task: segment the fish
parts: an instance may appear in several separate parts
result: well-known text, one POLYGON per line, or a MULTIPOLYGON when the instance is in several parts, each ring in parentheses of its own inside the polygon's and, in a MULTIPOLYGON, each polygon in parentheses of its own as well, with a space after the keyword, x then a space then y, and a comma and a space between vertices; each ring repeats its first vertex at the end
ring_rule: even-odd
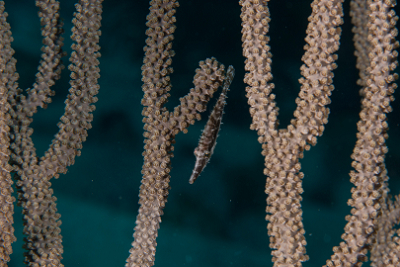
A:
POLYGON ((200 138, 198 145, 195 149, 194 154, 196 158, 195 165, 188 183, 193 184, 202 172, 209 161, 214 151, 216 145, 216 141, 222 122, 222 117, 224 113, 224 108, 226 104, 227 93, 229 89, 235 74, 235 70, 233 66, 229 66, 223 83, 223 88, 219 97, 210 115, 200 138))

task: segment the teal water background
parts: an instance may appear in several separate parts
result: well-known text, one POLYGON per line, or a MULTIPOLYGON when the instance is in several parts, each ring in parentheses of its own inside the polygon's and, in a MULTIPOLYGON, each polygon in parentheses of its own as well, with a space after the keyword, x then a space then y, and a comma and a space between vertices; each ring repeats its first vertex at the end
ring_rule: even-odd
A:
MULTIPOLYGON (((176 14, 177 26, 173 48, 177 55, 173 58, 172 92, 167 106, 171 111, 192 86, 192 78, 200 60, 213 56, 226 65, 233 65, 236 69, 236 75, 229 93, 222 126, 214 154, 204 172, 192 186, 188 182, 195 160, 193 152, 214 101, 210 103, 201 121, 190 127, 188 134, 179 134, 176 139, 175 156, 172 161, 171 188, 157 241, 156 267, 203 266, 214 267, 241 266, 272 266, 265 217, 265 177, 263 173, 264 163, 256 132, 249 129, 250 121, 244 83, 244 60, 241 49, 240 7, 237 0, 182 0, 176 14)), ((61 215, 65 266, 80 267, 124 266, 130 247, 138 204, 138 193, 141 177, 143 142, 141 72, 148 6, 148 1, 105 0, 103 12, 100 67, 101 71, 99 100, 88 139, 83 145, 82 154, 66 174, 52 180, 59 211, 61 215)), ((356 138, 356 124, 360 107, 359 89, 355 83, 357 76, 347 0, 345 6, 345 20, 334 81, 335 89, 332 95, 331 114, 324 135, 318 139, 318 144, 309 151, 301 162, 304 174, 303 213, 307 242, 307 251, 311 259, 304 266, 322 266, 332 253, 332 247, 339 244, 345 222, 344 217, 350 210, 346 203, 351 194, 349 181, 350 157, 356 138)), ((292 117, 299 88, 298 82, 308 17, 311 11, 310 1, 284 0, 271 2, 271 50, 273 54, 272 69, 280 115, 281 127, 286 127, 292 117)), ((31 87, 40 57, 40 24, 33 1, 6 0, 6 9, 9 13, 8 20, 12 28, 21 88, 31 87)), ((40 157, 58 129, 56 125, 62 113, 68 89, 69 70, 65 69, 62 78, 55 86, 56 94, 47 110, 40 110, 34 117, 34 141, 40 157)), ((394 112, 389 115, 389 152, 386 159, 392 193, 398 195, 400 187, 400 105, 397 99, 393 104, 394 112)), ((14 252, 9 267, 23 266, 21 209, 17 207, 15 211, 15 229, 18 240, 13 246, 14 252)), ((62 0, 61 13, 65 23, 65 49, 69 55, 71 21, 74 10, 74 0, 62 0)))

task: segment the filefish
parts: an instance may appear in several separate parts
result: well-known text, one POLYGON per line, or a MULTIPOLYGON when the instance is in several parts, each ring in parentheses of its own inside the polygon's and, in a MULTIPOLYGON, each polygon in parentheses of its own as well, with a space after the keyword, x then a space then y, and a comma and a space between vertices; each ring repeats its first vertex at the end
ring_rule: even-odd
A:
POLYGON ((235 71, 233 66, 229 66, 224 80, 223 87, 222 91, 211 113, 200 138, 198 145, 193 152, 196 157, 195 165, 188 183, 193 184, 208 163, 216 145, 216 140, 219 132, 223 114, 223 111, 226 104, 227 93, 234 77, 235 71))

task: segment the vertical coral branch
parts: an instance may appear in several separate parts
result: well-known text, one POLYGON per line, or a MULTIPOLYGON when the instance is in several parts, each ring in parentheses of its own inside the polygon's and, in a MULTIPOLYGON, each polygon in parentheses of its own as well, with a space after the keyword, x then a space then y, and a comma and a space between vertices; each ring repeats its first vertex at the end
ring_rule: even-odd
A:
MULTIPOLYGON (((368 240, 380 224, 376 225, 379 221, 378 217, 384 212, 390 212, 385 206, 381 211, 381 206, 386 204, 389 191, 387 185, 388 178, 385 163, 385 155, 388 150, 384 140, 388 138, 388 126, 386 114, 392 110, 390 102, 394 100, 393 94, 397 85, 391 82, 397 79, 399 75, 390 73, 397 67, 397 53, 394 49, 398 48, 399 43, 394 40, 398 33, 395 27, 397 19, 393 10, 394 2, 387 0, 373 0, 364 1, 354 0, 351 6, 354 37, 357 60, 357 66, 360 72, 359 85, 363 86, 360 92, 362 96, 360 118, 357 124, 357 141, 351 157, 353 159, 352 166, 354 170, 350 172, 351 182, 356 186, 351 189, 352 197, 347 203, 352 207, 350 215, 346 216, 347 223, 345 227, 345 232, 342 236, 343 242, 333 249, 334 255, 327 262, 327 266, 361 266, 362 262, 367 260, 367 250, 368 240)), ((382 216, 388 217, 389 213, 382 216)))
POLYGON ((7 100, 7 94, 8 92, 7 83, 13 74, 8 65, 12 59, 13 51, 11 47, 11 43, 12 39, 9 25, 6 20, 7 14, 4 10, 4 2, 0 0, 0 190, 0 266, 7 266, 7 262, 9 262, 12 251, 11 245, 16 239, 14 235, 13 220, 14 204, 15 198, 10 194, 14 191, 11 186, 13 182, 12 183, 10 172, 12 168, 8 163, 10 154, 9 147, 10 142, 8 121, 10 117, 8 113, 10 106, 7 100))
POLYGON ((142 76, 144 96, 141 102, 144 106, 142 114, 143 115, 145 144, 143 153, 144 161, 142 169, 142 179, 140 188, 139 199, 140 208, 137 216, 133 242, 130 251, 130 255, 127 260, 126 267, 153 266, 155 258, 156 242, 163 212, 169 192, 170 170, 176 134, 180 132, 186 133, 188 126, 195 123, 195 119, 202 118, 199 113, 205 111, 207 103, 224 80, 224 67, 213 58, 201 61, 193 80, 195 87, 191 89, 189 94, 180 99, 180 105, 174 108, 174 112, 169 112, 164 106, 167 100, 171 86, 168 74, 172 73, 171 63, 173 54, 172 47, 173 34, 175 30, 175 9, 180 5, 174 0, 151 0, 150 5, 150 13, 147 17, 147 24, 149 28, 146 32, 147 36, 146 45, 144 49, 145 53, 142 69, 142 76))
MULTIPOLYGON (((9 109, 12 145, 10 146, 12 154, 11 160, 16 174, 19 203, 23 208, 24 219, 25 249, 25 263, 29 266, 63 266, 61 262, 63 250, 60 226, 60 216, 57 212, 56 203, 57 198, 53 196, 50 179, 66 172, 68 166, 74 163, 75 156, 80 155, 80 150, 90 128, 93 117, 91 113, 95 109, 92 104, 97 101, 99 70, 99 41, 102 9, 101 0, 82 0, 75 6, 78 12, 74 13, 72 36, 74 42, 72 46, 73 52, 70 59, 71 81, 71 86, 66 104, 65 112, 58 125, 60 129, 52 142, 49 149, 42 158, 38 159, 31 137, 33 130, 30 126, 32 116, 37 110, 38 106, 45 108, 50 101, 49 97, 55 93, 49 89, 58 78, 62 67, 61 62, 62 29, 59 14, 59 2, 52 0, 35 1, 40 10, 39 15, 41 21, 43 41, 42 56, 36 81, 31 89, 26 90, 27 96, 23 94, 17 83, 18 77, 15 66, 16 61, 12 56, 14 52, 11 48, 7 51, 8 59, 6 72, 11 76, 7 79, 8 95, 8 100, 11 105, 9 109)), ((11 32, 8 26, 7 36, 11 36, 11 32)))
POLYGON ((304 78, 300 78, 301 88, 299 96, 296 100, 297 106, 290 124, 286 129, 277 129, 278 109, 274 100, 276 95, 271 94, 274 84, 269 82, 272 78, 271 69, 272 56, 268 44, 269 39, 266 35, 269 29, 269 11, 267 6, 268 0, 241 0, 242 12, 242 30, 243 54, 246 58, 245 67, 247 72, 244 81, 249 85, 246 89, 250 111, 253 121, 250 128, 257 131, 263 149, 262 154, 265 158, 265 166, 264 173, 267 177, 266 185, 267 201, 267 207, 268 233, 270 237, 274 266, 301 266, 301 262, 305 261, 309 258, 305 253, 306 241, 304 235, 305 231, 303 226, 301 205, 302 181, 304 174, 300 171, 301 167, 299 159, 303 157, 303 150, 310 150, 310 145, 316 145, 317 137, 321 135, 327 122, 329 111, 325 106, 330 103, 329 97, 333 89, 332 80, 333 75, 332 70, 336 68, 335 61, 337 57, 334 53, 338 50, 343 12, 341 0, 316 0, 311 4, 312 10, 307 31, 305 53, 302 59, 305 64, 301 68, 301 73, 304 78))

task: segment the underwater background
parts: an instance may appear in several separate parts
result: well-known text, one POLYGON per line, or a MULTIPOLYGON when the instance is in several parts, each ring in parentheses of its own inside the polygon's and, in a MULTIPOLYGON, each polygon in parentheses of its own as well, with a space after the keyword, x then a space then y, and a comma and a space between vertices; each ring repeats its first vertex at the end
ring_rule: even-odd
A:
MULTIPOLYGON (((192 78, 200 60, 213 56, 226 66, 233 65, 237 71, 229 93, 222 126, 214 153, 209 164, 196 182, 192 186, 188 182, 195 160, 193 152, 215 99, 210 102, 202 120, 189 128, 187 134, 178 134, 172 161, 171 188, 159 233, 155 265, 159 267, 203 266, 214 267, 241 266, 272 266, 265 217, 265 178, 263 174, 264 162, 256 132, 249 129, 251 120, 245 92, 244 75, 244 59, 242 55, 240 5, 234 0, 181 0, 176 14, 177 28, 173 45, 176 55, 173 59, 172 90, 167 106, 171 111, 192 86, 192 78)), ((103 4, 100 69, 100 89, 92 128, 76 163, 68 168, 68 173, 52 180, 58 209, 61 215, 64 252, 62 263, 66 266, 83 267, 124 266, 131 245, 138 205, 138 194, 141 177, 143 142, 141 72, 148 6, 148 1, 105 0, 103 4)), ((351 195, 349 178, 351 155, 356 139, 356 124, 360 107, 359 87, 355 84, 359 73, 355 67, 349 8, 349 1, 345 1, 344 23, 334 80, 335 89, 331 98, 329 122, 323 135, 301 161, 304 174, 303 213, 309 259, 303 266, 322 266, 331 255, 333 247, 339 244, 350 208, 346 204, 351 195)), ((300 66, 311 1, 299 0, 270 1, 271 22, 270 43, 273 59, 272 70, 281 127, 286 127, 295 109, 295 99, 299 91, 300 66)), ((22 88, 29 88, 33 83, 39 60, 41 43, 40 26, 34 1, 6 0, 5 5, 14 38, 13 46, 22 88)), ((64 103, 69 87, 69 72, 66 68, 54 88, 56 94, 46 110, 41 109, 34 115, 33 138, 39 156, 43 155, 58 129, 56 125, 64 111, 64 103)), ((394 111, 388 116, 390 128, 386 161, 392 194, 400 194, 400 105, 398 99, 392 105, 394 111)), ((8 266, 15 267, 23 266, 22 216, 20 207, 15 207, 15 233, 18 240, 13 245, 14 252, 8 266)), ((61 0, 61 13, 65 23, 65 51, 70 52, 71 22, 75 0, 61 0)), ((68 65, 68 57, 64 57, 64 65, 68 65)))

